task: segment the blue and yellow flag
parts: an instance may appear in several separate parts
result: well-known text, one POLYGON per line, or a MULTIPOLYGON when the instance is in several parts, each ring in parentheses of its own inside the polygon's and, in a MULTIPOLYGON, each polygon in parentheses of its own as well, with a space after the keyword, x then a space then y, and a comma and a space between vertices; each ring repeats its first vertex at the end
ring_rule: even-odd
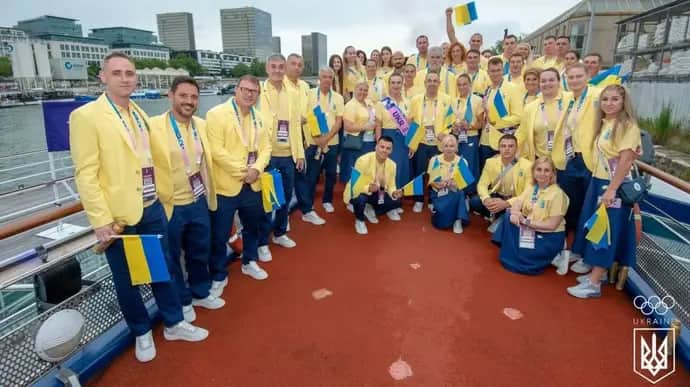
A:
POLYGON ((409 147, 415 149, 417 148, 419 144, 423 139, 424 131, 420 129, 419 124, 413 121, 409 124, 409 129, 405 138, 405 144, 409 147))
POLYGON ((472 95, 470 93, 467 97, 465 113, 464 114, 464 119, 469 127, 472 123, 473 119, 473 112, 472 108, 471 99, 472 95))
POLYGON ((423 178, 424 174, 422 173, 404 186, 402 189, 404 196, 414 196, 423 195, 423 178))
POLYGON ((617 64, 610 68, 601 72, 594 77, 589 81, 589 84, 601 88, 614 84, 621 84, 623 79, 620 75, 621 65, 617 64))
POLYGON ((345 201, 348 202, 353 198, 357 197, 361 194, 367 192, 367 186, 372 182, 372 177, 367 175, 362 174, 362 172, 352 167, 350 180, 347 184, 345 188, 345 201))
POLYGON ((461 158, 457 164, 457 168, 454 169, 453 175, 453 179, 454 179, 458 189, 462 190, 471 184, 475 181, 475 179, 465 162, 461 158))
POLYGON ((329 130, 326 116, 323 112, 320 105, 318 105, 310 111, 307 117, 307 124, 311 135, 314 137, 328 134, 329 130))
POLYGON ((444 128, 448 129, 452 128, 455 122, 455 116, 453 110, 451 106, 449 106, 445 114, 444 119, 444 128))
POLYGON ((442 156, 435 156, 433 159, 431 168, 430 172, 429 183, 434 182, 438 182, 443 179, 442 178, 443 173, 441 168, 440 159, 438 159, 442 156))
POLYGON ((132 285, 138 285, 147 284, 155 282, 162 282, 170 280, 170 277, 161 244, 162 235, 122 235, 118 237, 123 239, 125 256, 130 275, 132 285))
POLYGON ((586 235, 586 239, 592 243, 595 250, 604 249, 608 248, 611 244, 611 232, 609 220, 605 205, 601 204, 597 210, 589 219, 585 224, 585 229, 590 230, 586 235))
POLYGON ((282 177, 277 170, 274 169, 270 171, 262 173, 260 179, 262 195, 262 200, 264 211, 267 213, 279 208, 285 204, 285 198, 282 180, 282 177))
POLYGON ((471 2, 466 4, 454 7, 456 25, 466 25, 478 19, 478 17, 476 9, 475 2, 471 2))
POLYGON ((508 115, 508 112, 506 107, 501 93, 499 88, 495 94, 493 101, 493 107, 498 115, 498 117, 503 118, 508 115))

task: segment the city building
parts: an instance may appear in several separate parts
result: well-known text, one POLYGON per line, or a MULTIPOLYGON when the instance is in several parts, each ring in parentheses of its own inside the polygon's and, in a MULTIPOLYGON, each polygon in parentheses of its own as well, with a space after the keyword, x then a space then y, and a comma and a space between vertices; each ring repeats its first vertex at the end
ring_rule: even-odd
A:
POLYGON ((48 88, 52 86, 52 79, 50 63, 47 44, 43 41, 30 38, 25 32, 9 28, 0 28, 0 56, 9 57, 12 68, 12 74, 17 86, 21 90, 28 90, 38 88, 48 88))
POLYGON ((280 54, 281 52, 281 38, 278 36, 273 36, 272 39, 272 49, 274 54, 280 54))
POLYGON ((112 51, 116 51, 123 52, 135 59, 154 59, 166 61, 170 59, 171 50, 167 47, 161 45, 130 43, 114 43, 110 45, 112 51))
POLYGON ((230 71, 237 65, 242 63, 248 66, 250 66, 253 60, 253 57, 242 56, 233 54, 217 52, 208 50, 190 50, 188 51, 175 51, 172 55, 172 57, 184 56, 189 56, 196 60, 204 69, 207 75, 230 75, 230 71))
POLYGON ((251 57, 232 54, 225 53, 221 53, 221 66, 223 74, 228 75, 230 70, 239 64, 243 64, 247 66, 251 66, 254 58, 251 57))
POLYGON ((253 7, 242 7, 244 8, 220 9, 222 43, 224 52, 252 57, 265 58, 273 53, 271 14, 253 7))
POLYGON ((36 35, 36 39, 40 39, 48 45, 48 55, 51 60, 58 60, 63 59, 72 63, 78 63, 82 60, 86 66, 91 65, 100 65, 105 56, 110 52, 110 47, 102 39, 53 34, 36 35))
POLYGON ((189 72, 183 69, 165 68, 167 69, 137 69, 136 71, 138 78, 140 87, 144 89, 168 89, 172 83, 173 80, 178 76, 188 76, 189 72))
POLYGON ((15 27, 15 29, 23 30, 31 36, 46 34, 54 34, 67 35, 79 37, 83 36, 81 25, 76 23, 77 19, 74 19, 45 15, 37 18, 19 21, 15 27))
POLYGON ((669 2, 671 0, 638 0, 630 1, 608 0, 593 1, 589 0, 582 0, 566 11, 526 36, 524 40, 530 43, 535 54, 539 55, 543 54, 543 39, 550 35, 558 36, 563 35, 569 36, 571 40, 571 48, 576 50, 582 55, 591 52, 599 52, 602 56, 603 67, 613 65, 614 48, 616 43, 616 35, 617 31, 616 22, 641 13, 669 2))
POLYGON ((326 66, 328 58, 327 55, 327 36, 318 32, 313 32, 308 35, 302 35, 301 39, 302 43, 302 54, 304 62, 304 75, 318 75, 319 68, 326 66))
POLYGON ((157 43, 157 39, 152 31, 138 29, 126 27, 109 27, 107 28, 96 28, 91 30, 90 37, 102 39, 109 45, 125 43, 149 45, 157 43))
POLYGON ((191 13, 183 12, 175 12, 173 13, 168 13, 156 14, 157 18, 158 36, 162 44, 176 51, 196 50, 193 17, 191 13))

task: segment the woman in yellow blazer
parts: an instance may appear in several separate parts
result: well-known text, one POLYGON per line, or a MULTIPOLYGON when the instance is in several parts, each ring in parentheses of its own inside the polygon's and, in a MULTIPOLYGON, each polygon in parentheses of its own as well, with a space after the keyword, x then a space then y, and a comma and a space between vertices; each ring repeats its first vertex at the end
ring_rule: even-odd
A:
MULTIPOLYGON (((458 98, 456 99, 453 107, 456 119, 452 132, 457 138, 458 142, 458 149, 459 153, 468 164, 470 170, 475 179, 479 177, 480 173, 479 164, 479 132, 481 129, 482 119, 484 112, 483 107, 482 98, 476 95, 472 94, 471 89, 472 85, 470 76, 465 73, 459 75, 456 81, 458 93, 458 98)), ((467 193, 472 194, 476 192, 476 181, 467 188, 467 193)))

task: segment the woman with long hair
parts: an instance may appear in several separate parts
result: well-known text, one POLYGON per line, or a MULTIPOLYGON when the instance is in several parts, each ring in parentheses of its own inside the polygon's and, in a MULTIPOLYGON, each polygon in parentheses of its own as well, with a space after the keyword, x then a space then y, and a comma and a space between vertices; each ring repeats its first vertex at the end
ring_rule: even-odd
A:
POLYGON ((381 77, 385 77, 394 71, 394 69, 391 61, 392 57, 392 52, 391 47, 385 46, 380 49, 380 60, 378 74, 381 77))
POLYGON ((450 45, 446 56, 444 59, 444 64, 451 73, 456 74, 460 74, 466 72, 465 60, 466 54, 466 50, 464 46, 459 42, 455 42, 450 45))
POLYGON ((628 90, 620 85, 609 85, 602 90, 599 100, 598 118, 595 125, 594 156, 594 170, 586 195, 575 238, 573 252, 582 253, 584 263, 592 267, 592 271, 577 278, 579 284, 567 289, 570 295, 580 298, 592 298, 601 296, 601 283, 608 270, 616 259, 623 266, 634 266, 636 261, 636 240, 635 221, 632 214, 634 204, 623 202, 618 192, 622 184, 629 180, 634 161, 641 153, 641 135, 632 107, 632 102, 628 90), (606 240, 597 245, 586 239, 587 231, 584 226, 600 206, 604 206, 607 214, 609 226, 608 245, 606 240))
POLYGON ((362 66, 366 63, 367 59, 366 53, 362 50, 357 50, 356 53, 357 58, 360 65, 362 66))
POLYGON ((402 133, 408 123, 407 116, 409 112, 409 99, 403 96, 403 84, 404 80, 402 75, 398 73, 392 73, 388 79, 387 96, 391 99, 384 101, 377 101, 376 106, 376 137, 387 136, 393 139, 393 148, 390 157, 396 164, 396 185, 400 187, 404 186, 410 179, 410 172, 409 149, 405 142, 405 135, 402 133), (398 116, 397 120, 394 116, 398 116))
POLYGON ((343 93, 343 62, 341 57, 337 54, 333 54, 329 59, 328 66, 333 70, 334 74, 334 79, 332 87, 334 91, 342 95, 343 93))
POLYGON ((363 64, 360 64, 358 57, 358 53, 353 46, 347 46, 343 53, 343 96, 346 103, 351 99, 356 85, 362 81, 366 82, 366 75, 363 64))

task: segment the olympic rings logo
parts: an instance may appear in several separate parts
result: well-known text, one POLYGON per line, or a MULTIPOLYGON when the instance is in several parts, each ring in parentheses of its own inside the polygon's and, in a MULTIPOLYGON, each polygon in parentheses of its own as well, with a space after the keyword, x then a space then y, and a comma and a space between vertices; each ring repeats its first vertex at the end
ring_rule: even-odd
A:
POLYGON ((667 295, 662 298, 655 295, 648 298, 638 295, 633 300, 633 305, 645 316, 650 316, 654 313, 658 315, 664 315, 677 304, 673 296, 667 295))

